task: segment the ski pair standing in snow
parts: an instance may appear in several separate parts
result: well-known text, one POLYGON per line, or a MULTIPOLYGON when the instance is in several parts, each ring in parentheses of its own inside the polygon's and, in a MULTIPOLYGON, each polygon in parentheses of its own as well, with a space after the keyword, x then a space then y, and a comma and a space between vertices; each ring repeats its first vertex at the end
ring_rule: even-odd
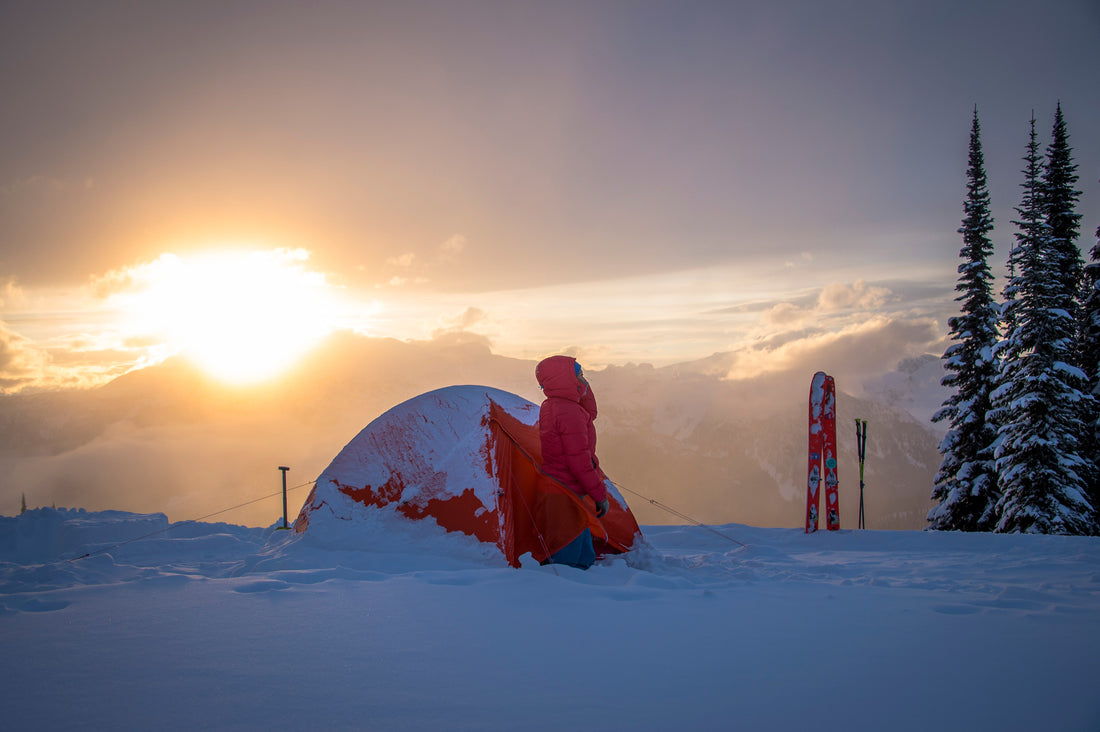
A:
MULTIPOLYGON (((535 376, 545 396, 540 408, 539 426, 544 473, 555 479, 580 496, 590 496, 595 503, 597 517, 603 517, 609 509, 606 481, 596 456, 596 434, 594 423, 597 413, 596 399, 579 363, 572 357, 560 355, 546 358, 536 366, 535 376)), ((551 556, 548 561, 587 569, 596 560, 591 531, 587 527, 571 543, 551 556)))
POLYGON ((809 398, 808 460, 808 484, 806 522, 806 533, 817 531, 820 499, 819 487, 823 473, 826 487, 826 517, 828 530, 836 530, 840 528, 836 450, 836 420, 835 385, 833 377, 818 371, 812 379, 809 398))

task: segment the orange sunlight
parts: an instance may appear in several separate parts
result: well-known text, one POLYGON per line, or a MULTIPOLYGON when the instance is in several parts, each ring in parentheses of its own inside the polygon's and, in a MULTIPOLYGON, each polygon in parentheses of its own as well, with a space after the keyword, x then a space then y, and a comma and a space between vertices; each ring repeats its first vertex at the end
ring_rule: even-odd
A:
POLYGON ((183 257, 165 253, 153 262, 111 274, 119 288, 109 299, 123 310, 127 330, 137 336, 156 339, 163 344, 164 355, 182 353, 215 378, 237 385, 254 384, 275 376, 288 369, 333 328, 336 310, 332 287, 321 273, 308 271, 303 265, 309 254, 304 250, 241 251, 228 249, 183 257))

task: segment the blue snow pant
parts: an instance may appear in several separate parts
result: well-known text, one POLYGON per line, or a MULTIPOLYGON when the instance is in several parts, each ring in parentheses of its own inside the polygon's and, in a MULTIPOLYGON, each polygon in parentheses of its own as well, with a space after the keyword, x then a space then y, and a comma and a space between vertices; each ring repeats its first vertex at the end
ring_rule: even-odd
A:
POLYGON ((590 528, 585 528, 574 540, 550 557, 550 562, 572 566, 586 571, 595 561, 595 555, 590 528))

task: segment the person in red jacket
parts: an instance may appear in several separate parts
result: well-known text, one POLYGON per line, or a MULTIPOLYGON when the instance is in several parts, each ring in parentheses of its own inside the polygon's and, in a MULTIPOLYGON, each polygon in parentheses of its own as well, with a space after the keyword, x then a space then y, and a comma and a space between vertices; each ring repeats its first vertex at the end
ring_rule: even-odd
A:
MULTIPOLYGON (((574 358, 566 356, 551 356, 537 364, 535 375, 545 397, 540 409, 539 425, 544 473, 554 478, 580 496, 590 496, 596 505, 597 517, 605 516, 609 506, 604 478, 595 453, 596 443, 595 419, 597 415, 596 400, 579 364, 574 358)), ((550 561, 587 569, 595 560, 591 531, 587 527, 572 543, 550 557, 550 561)))

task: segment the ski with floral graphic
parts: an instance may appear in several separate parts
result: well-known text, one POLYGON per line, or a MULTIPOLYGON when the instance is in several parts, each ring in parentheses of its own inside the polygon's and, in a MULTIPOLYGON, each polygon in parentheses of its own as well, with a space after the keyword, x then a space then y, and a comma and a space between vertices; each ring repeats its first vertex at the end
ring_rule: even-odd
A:
POLYGON ((835 386, 833 377, 821 372, 816 372, 811 383, 809 399, 807 508, 806 513, 806 533, 817 531, 820 502, 820 485, 824 476, 826 499, 826 525, 829 530, 837 530, 840 526, 836 451, 837 447, 836 432, 835 386))

